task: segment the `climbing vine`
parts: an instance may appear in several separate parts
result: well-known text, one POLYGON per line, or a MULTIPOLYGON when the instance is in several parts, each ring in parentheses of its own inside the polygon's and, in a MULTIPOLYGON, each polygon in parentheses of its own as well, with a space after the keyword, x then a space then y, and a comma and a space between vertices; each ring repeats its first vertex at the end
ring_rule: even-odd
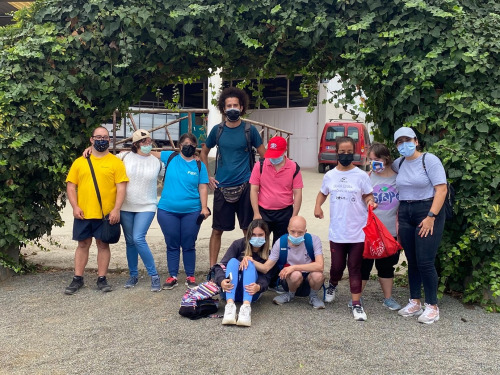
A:
POLYGON ((500 296, 500 202, 498 166, 500 162, 500 63, 500 7, 495 0, 285 0, 237 1, 193 0, 186 2, 163 0, 120 1, 102 0, 38 0, 32 7, 16 13, 16 23, 0 30, 0 249, 11 249, 50 232, 52 226, 62 224, 59 212, 64 204, 64 180, 70 163, 86 145, 91 129, 110 116, 114 108, 125 109, 145 93, 171 83, 186 82, 207 77, 211 68, 222 68, 225 78, 260 79, 282 74, 303 74, 302 92, 307 95, 317 92, 317 82, 340 75, 343 83, 342 102, 348 104, 363 93, 368 98, 353 111, 364 111, 375 124, 375 137, 380 140, 390 140, 394 130, 403 125, 415 127, 426 149, 437 154, 443 161, 457 193, 456 218, 449 224, 439 254, 441 293, 447 288, 463 291, 465 301, 487 301, 482 291, 489 290, 495 298, 500 296))

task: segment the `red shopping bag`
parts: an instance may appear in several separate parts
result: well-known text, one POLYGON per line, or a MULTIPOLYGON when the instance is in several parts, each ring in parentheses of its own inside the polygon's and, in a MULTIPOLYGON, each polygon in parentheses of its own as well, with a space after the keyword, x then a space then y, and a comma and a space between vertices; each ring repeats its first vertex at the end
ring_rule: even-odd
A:
POLYGON ((365 236, 365 243, 364 247, 363 258, 370 259, 375 259, 384 258, 392 255, 402 248, 400 244, 396 241, 385 226, 373 212, 372 206, 369 206, 367 225, 363 229, 365 236))

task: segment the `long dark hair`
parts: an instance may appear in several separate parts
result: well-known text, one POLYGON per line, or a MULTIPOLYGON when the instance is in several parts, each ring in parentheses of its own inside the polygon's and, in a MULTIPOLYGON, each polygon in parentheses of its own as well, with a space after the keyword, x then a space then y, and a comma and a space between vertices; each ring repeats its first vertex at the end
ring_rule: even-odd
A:
POLYGON ((253 234, 253 230, 258 227, 262 229, 265 233, 265 243, 259 250, 259 255, 262 259, 266 260, 268 259, 270 243, 270 234, 268 224, 264 220, 260 219, 256 219, 251 222, 248 227, 245 239, 246 246, 245 249, 245 256, 252 256, 252 250, 250 242, 249 242, 253 234))

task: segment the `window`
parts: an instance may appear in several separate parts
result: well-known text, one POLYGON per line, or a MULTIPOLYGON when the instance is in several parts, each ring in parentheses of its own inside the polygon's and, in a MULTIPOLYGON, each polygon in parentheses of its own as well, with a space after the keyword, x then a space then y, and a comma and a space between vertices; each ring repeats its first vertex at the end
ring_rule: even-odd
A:
POLYGON ((295 79, 289 81, 289 108, 296 107, 307 107, 310 101, 310 97, 303 97, 300 91, 300 85, 302 81, 302 76, 298 76, 293 78, 295 79))
POLYGON ((359 139, 359 133, 358 128, 354 127, 348 127, 348 136, 354 139, 354 141, 358 141, 359 139))
MULTIPOLYGON (((269 108, 282 108, 307 107, 309 103, 310 97, 304 98, 300 92, 300 85, 302 81, 302 76, 296 76, 293 80, 289 80, 285 77, 280 77, 269 79, 264 79, 260 82, 263 86, 262 95, 269 105, 269 108)), ((250 109, 260 109, 256 105, 256 99, 252 94, 257 88, 257 79, 252 79, 245 89, 250 99, 250 109)), ((223 81, 223 88, 232 86, 236 87, 242 80, 223 81)), ((262 105, 259 105, 261 109, 266 108, 262 105)))
POLYGON ((337 141, 335 140, 339 137, 343 137, 344 135, 344 127, 342 126, 329 126, 327 130, 325 140, 328 141, 337 141))

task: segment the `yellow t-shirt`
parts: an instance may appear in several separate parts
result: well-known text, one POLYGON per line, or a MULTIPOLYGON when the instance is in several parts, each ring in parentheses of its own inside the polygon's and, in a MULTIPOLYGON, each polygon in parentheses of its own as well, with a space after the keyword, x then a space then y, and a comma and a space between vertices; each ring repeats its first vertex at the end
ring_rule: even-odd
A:
MULTIPOLYGON (((115 205, 117 188, 116 190, 116 184, 129 181, 123 161, 110 153, 100 158, 90 155, 101 197, 104 215, 109 214, 115 205)), ((102 217, 101 211, 88 161, 84 157, 80 157, 73 162, 66 180, 77 185, 77 196, 78 206, 83 210, 85 219, 98 219, 102 217)))

